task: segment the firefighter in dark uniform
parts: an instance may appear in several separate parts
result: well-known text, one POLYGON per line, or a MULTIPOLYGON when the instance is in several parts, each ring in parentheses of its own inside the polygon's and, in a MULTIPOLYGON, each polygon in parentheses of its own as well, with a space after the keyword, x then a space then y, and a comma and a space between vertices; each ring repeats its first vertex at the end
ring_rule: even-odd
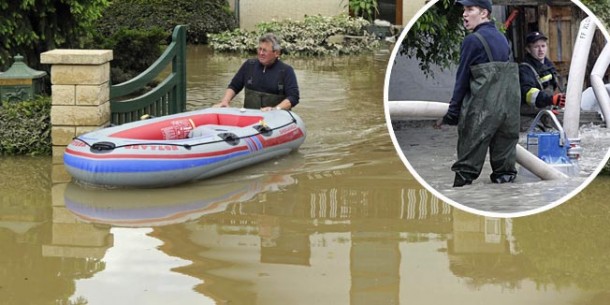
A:
POLYGON ((235 96, 245 88, 244 107, 251 109, 259 109, 266 111, 275 109, 282 110, 287 110, 296 106, 299 102, 299 90, 296 76, 292 67, 280 60, 281 51, 281 47, 278 40, 275 35, 269 33, 259 37, 259 44, 257 52, 257 59, 250 59, 244 62, 236 74, 231 81, 221 101, 214 107, 228 107, 235 96))
POLYGON ((522 130, 527 129, 529 124, 541 109, 557 107, 563 108, 565 105, 565 96, 558 74, 553 62, 546 57, 548 48, 548 38, 540 32, 535 31, 528 34, 525 39, 526 45, 526 54, 524 60, 519 66, 519 75, 521 91, 521 100, 522 130))
POLYGON ((518 64, 511 62, 509 44, 504 35, 499 32, 491 18, 492 5, 490 0, 457 0, 456 3, 463 5, 463 25, 472 33, 465 37, 461 46, 460 61, 456 75, 456 81, 447 114, 434 124, 438 129, 443 124, 458 125, 457 160, 450 169, 455 172, 454 187, 459 187, 470 184, 480 175, 488 149, 492 171, 490 178, 493 183, 513 182, 517 174, 516 167, 516 148, 519 138, 519 109, 520 97, 518 71, 518 64))

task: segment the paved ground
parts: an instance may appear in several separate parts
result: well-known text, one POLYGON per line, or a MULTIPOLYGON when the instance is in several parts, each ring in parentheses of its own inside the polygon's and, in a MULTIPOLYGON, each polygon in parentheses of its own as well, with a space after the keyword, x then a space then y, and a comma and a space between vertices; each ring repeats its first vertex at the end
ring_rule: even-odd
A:
MULTIPOLYGON (((442 130, 432 129, 432 121, 422 122, 394 122, 394 134, 413 174, 420 177, 428 189, 439 194, 449 203, 479 211, 502 213, 504 215, 534 210, 556 205, 567 200, 591 180, 590 176, 603 162, 610 146, 610 132, 597 126, 581 127, 581 139, 584 150, 582 159, 579 163, 580 175, 565 181, 541 181, 536 177, 521 170, 515 184, 493 185, 488 178, 491 170, 487 161, 481 176, 473 185, 457 189, 452 187, 454 173, 449 169, 456 158, 456 148, 457 134, 456 127, 447 126, 442 130)), ((446 102, 450 100, 454 84, 455 68, 444 70, 433 66, 434 77, 427 77, 420 69, 417 61, 403 56, 397 56, 390 71, 387 93, 388 100, 416 100, 446 102)), ((521 142, 525 147, 525 138, 521 142)))
MULTIPOLYGON (((488 178, 491 170, 487 160, 480 178, 475 181, 472 185, 461 188, 452 188, 454 173, 449 169, 456 158, 457 128, 452 126, 444 126, 442 130, 432 129, 432 122, 402 122, 393 122, 395 136, 413 174, 420 177, 431 191, 438 193, 456 204, 479 211, 506 214, 518 213, 538 209, 545 209, 563 202, 571 197, 584 186, 583 184, 591 180, 590 176, 604 160, 610 146, 610 133, 607 129, 594 126, 581 128, 581 138, 584 150, 583 157, 579 163, 580 171, 578 176, 564 181, 542 181, 524 169, 520 167, 518 179, 512 184, 493 185, 488 178)), ((525 138, 523 133, 521 143, 525 147, 525 138)))

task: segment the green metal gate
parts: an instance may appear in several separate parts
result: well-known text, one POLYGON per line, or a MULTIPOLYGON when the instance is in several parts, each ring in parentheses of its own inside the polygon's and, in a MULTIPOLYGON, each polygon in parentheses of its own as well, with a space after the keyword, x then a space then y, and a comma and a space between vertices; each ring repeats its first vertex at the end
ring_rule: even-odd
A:
POLYGON ((178 24, 173 30, 172 41, 164 52, 149 68, 133 79, 110 87, 110 99, 111 123, 117 125, 139 120, 142 115, 147 114, 154 116, 160 116, 184 112, 186 108, 186 27, 178 24), (173 71, 155 88, 138 97, 130 98, 125 97, 142 89, 159 75, 171 63, 173 71))

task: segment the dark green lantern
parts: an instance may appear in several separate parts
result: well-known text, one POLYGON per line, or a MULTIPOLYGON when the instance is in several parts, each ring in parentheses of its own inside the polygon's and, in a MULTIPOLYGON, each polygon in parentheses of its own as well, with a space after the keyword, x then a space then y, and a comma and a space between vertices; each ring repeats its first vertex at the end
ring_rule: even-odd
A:
POLYGON ((43 78, 47 73, 44 71, 39 71, 29 68, 23 61, 23 56, 18 55, 15 56, 13 65, 6 71, 0 74, 0 105, 7 102, 18 102, 30 99, 42 92, 43 84, 43 78))

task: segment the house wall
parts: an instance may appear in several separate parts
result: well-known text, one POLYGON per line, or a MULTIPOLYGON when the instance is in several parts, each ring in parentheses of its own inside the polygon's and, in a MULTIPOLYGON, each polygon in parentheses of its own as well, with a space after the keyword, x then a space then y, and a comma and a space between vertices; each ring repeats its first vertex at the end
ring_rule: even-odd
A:
POLYGON ((295 20, 303 20, 305 15, 315 15, 334 16, 339 14, 348 12, 346 5, 349 0, 311 0, 305 1, 283 0, 268 0, 264 1, 258 0, 229 0, 231 8, 239 7, 240 28, 247 30, 253 30, 257 23, 274 20, 281 20, 289 18, 295 20))
MULTIPOLYGON (((334 16, 339 14, 348 12, 347 6, 348 0, 312 0, 304 1, 282 0, 228 0, 230 7, 233 11, 238 8, 240 27, 247 30, 253 30, 256 24, 261 22, 274 20, 281 20, 289 18, 296 20, 303 20, 304 15, 317 15, 334 16)), ((402 7, 402 25, 406 26, 410 20, 429 0, 397 0, 397 2, 402 2, 402 6, 397 4, 397 7, 402 7)))
POLYGON ((403 21, 401 25, 406 26, 409 22, 415 15, 428 1, 426 0, 403 0, 403 21))

